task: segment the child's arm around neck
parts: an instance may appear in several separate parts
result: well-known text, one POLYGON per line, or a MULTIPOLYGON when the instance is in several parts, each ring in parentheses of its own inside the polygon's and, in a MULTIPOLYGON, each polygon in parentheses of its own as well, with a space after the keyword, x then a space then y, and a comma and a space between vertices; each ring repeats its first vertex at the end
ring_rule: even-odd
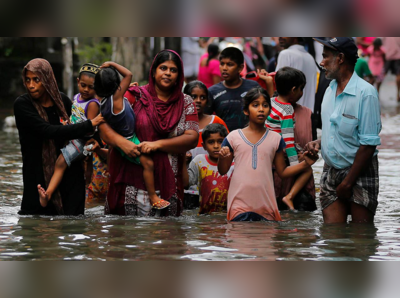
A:
POLYGON ((123 103, 124 95, 128 88, 132 80, 132 73, 126 68, 114 62, 105 62, 101 67, 101 68, 108 67, 112 66, 113 67, 120 73, 123 78, 121 81, 120 86, 116 91, 113 96, 113 113, 116 114, 120 113, 123 109, 123 103))

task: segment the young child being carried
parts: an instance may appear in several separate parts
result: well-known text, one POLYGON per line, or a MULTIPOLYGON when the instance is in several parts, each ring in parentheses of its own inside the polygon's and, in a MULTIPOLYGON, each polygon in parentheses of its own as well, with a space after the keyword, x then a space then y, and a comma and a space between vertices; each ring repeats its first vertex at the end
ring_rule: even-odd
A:
MULTIPOLYGON (((101 113, 106 121, 114 131, 137 145, 141 143, 135 134, 135 115, 133 109, 124 95, 130 85, 132 77, 132 73, 124 67, 114 62, 104 62, 95 78, 95 90, 97 95, 102 98, 101 103, 101 113), (119 73, 124 77, 120 81, 119 73)), ((143 166, 143 175, 145 184, 153 209, 160 210, 166 208, 171 204, 167 201, 162 199, 157 195, 155 188, 154 175, 154 164, 150 155, 143 154, 135 158, 131 158, 123 153, 119 148, 115 148, 129 161, 143 166)))
POLYGON ((305 161, 292 166, 287 167, 283 151, 286 145, 281 135, 266 128, 265 122, 271 110, 271 101, 267 92, 259 86, 250 90, 244 98, 244 113, 250 118, 248 127, 231 132, 223 142, 218 161, 218 170, 221 175, 225 175, 230 170, 233 159, 235 162, 235 169, 233 173, 228 193, 228 209, 227 220, 232 221, 260 221, 264 220, 281 221, 280 215, 275 196, 272 168, 273 164, 280 177, 285 178, 297 175, 309 169, 316 162, 308 157, 308 152, 305 152, 305 161))
POLYGON ((191 162, 188 169, 189 181, 189 185, 198 185, 200 196, 200 207, 199 214, 207 214, 215 212, 226 212, 227 208, 227 195, 234 166, 233 162, 226 175, 221 176, 218 172, 218 168, 217 164, 222 142, 228 134, 227 129, 221 124, 216 123, 207 125, 203 131, 203 139, 202 146, 208 154, 198 154, 191 162))
MULTIPOLYGON (((302 71, 289 67, 283 67, 276 74, 275 79, 278 96, 271 100, 272 105, 272 109, 271 113, 268 117, 266 123, 267 128, 282 135, 283 139, 286 144, 286 153, 290 166, 295 165, 299 163, 298 155, 295 146, 294 132, 295 124, 295 116, 294 109, 291 103, 295 103, 303 96, 303 92, 306 82, 306 77, 302 71)), ((289 208, 290 210, 294 210, 293 200, 296 196, 303 188, 307 183, 312 175, 312 169, 308 168, 298 176, 290 191, 282 200, 289 208)))
MULTIPOLYGON (((104 122, 103 118, 99 113, 99 101, 95 98, 94 83, 95 75, 99 69, 97 65, 89 63, 82 65, 77 81, 79 93, 75 95, 72 107, 72 113, 69 121, 73 124, 80 123, 91 119, 94 128, 104 122)), ((46 191, 39 183, 38 188, 40 203, 42 207, 46 207, 53 194, 57 189, 62 180, 64 173, 68 167, 70 167, 72 162, 83 159, 85 155, 83 154, 85 145, 88 140, 91 136, 86 139, 78 139, 70 141, 67 146, 61 149, 61 153, 56 161, 54 173, 46 191)))

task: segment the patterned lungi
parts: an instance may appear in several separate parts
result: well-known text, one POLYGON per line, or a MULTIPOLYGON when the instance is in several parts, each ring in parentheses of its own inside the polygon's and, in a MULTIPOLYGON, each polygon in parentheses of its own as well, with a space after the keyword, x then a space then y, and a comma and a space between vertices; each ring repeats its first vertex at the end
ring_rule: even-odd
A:
MULTIPOLYGON (((345 200, 349 203, 353 202, 365 207, 375 214, 378 204, 379 184, 379 180, 378 157, 374 156, 371 163, 365 171, 361 174, 353 188, 353 196, 349 199, 345 200)), ((321 190, 320 195, 320 200, 322 209, 325 209, 338 199, 336 192, 336 189, 345 178, 349 172, 351 167, 339 170, 329 166, 325 163, 320 183, 321 190)))

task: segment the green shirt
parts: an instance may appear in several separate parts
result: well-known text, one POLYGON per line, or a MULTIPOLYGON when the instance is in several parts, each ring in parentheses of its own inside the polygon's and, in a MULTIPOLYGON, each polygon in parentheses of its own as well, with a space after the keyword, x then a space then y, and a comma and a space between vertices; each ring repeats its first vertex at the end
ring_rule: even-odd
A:
POLYGON ((368 64, 366 60, 362 58, 359 58, 355 66, 355 71, 359 77, 363 78, 371 75, 372 74, 369 68, 368 64))

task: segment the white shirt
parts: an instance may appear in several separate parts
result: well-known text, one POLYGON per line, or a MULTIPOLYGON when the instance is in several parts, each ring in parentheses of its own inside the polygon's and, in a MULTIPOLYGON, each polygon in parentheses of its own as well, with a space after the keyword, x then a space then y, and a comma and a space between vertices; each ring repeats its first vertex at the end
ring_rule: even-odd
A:
POLYGON ((287 66, 301 70, 305 74, 307 82, 305 87, 303 96, 298 103, 303 106, 306 106, 314 112, 315 95, 316 91, 317 77, 317 73, 318 69, 315 62, 313 57, 308 53, 302 45, 297 44, 291 46, 287 49, 280 52, 278 59, 276 70, 277 71, 282 68, 287 66))

